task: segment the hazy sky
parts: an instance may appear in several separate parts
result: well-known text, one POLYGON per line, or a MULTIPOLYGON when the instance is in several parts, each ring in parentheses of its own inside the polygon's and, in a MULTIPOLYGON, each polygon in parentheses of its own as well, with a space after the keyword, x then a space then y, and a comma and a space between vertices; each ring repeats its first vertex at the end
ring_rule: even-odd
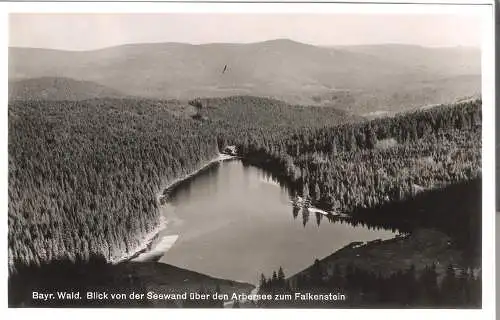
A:
POLYGON ((9 45, 14 46, 48 48, 72 50, 89 50, 129 43, 160 42, 185 42, 195 44, 217 42, 254 42, 279 38, 285 38, 316 45, 334 45, 396 43, 414 44, 426 46, 481 46, 481 31, 479 18, 469 16, 428 14, 424 15, 326 14, 204 14, 10 14, 9 45))

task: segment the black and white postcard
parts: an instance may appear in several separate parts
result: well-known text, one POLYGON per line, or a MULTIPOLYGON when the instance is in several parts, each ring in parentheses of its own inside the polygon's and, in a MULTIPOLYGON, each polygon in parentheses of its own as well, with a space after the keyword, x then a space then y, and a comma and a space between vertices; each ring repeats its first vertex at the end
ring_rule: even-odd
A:
POLYGON ((493 246, 483 246, 485 240, 493 242, 494 213, 493 156, 482 151, 493 146, 493 61, 488 61, 492 51, 492 5, 330 4, 152 4, 52 4, 52 8, 40 3, 33 7, 12 4, 8 17, 8 107, 6 125, 8 148, 7 232, 8 308, 98 308, 421 309, 473 309, 479 312, 493 308, 493 246))

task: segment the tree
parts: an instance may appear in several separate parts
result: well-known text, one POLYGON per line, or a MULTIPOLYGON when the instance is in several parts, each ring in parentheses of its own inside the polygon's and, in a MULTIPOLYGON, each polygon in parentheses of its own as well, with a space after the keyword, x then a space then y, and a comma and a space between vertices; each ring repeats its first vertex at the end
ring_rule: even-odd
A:
POLYGON ((277 280, 278 279, 277 276, 276 271, 273 271, 271 282, 271 284, 274 288, 276 286, 277 280))
POLYGON ((284 288, 285 286, 285 275, 283 270, 281 266, 280 266, 278 271, 277 278, 278 287, 280 288, 284 288))
POLYGON ((319 260, 315 259, 314 263, 311 269, 311 275, 310 273, 311 279, 311 284, 316 287, 322 287, 323 285, 323 278, 324 274, 323 273, 323 269, 319 260))
POLYGON ((335 137, 333 137, 331 146, 331 150, 332 156, 338 155, 337 154, 337 143, 335 137))
POLYGON ((317 182, 315 184, 315 200, 318 201, 320 200, 321 196, 320 188, 317 182))
POLYGON ((309 187, 307 181, 304 181, 303 184, 303 188, 302 193, 304 200, 305 202, 308 197, 309 199, 309 187))
POLYGON ((259 286, 259 288, 263 289, 267 288, 267 282, 266 278, 262 272, 260 279, 259 286))
POLYGON ((439 288, 437 282, 437 278, 436 267, 434 263, 430 266, 426 266, 421 276, 420 282, 422 297, 421 303, 425 305, 435 305, 440 303, 440 293, 439 288))
POLYGON ((454 306, 458 305, 459 295, 459 288, 458 283, 453 265, 449 264, 446 270, 446 272, 442 282, 441 289, 441 295, 444 303, 450 306, 454 306))

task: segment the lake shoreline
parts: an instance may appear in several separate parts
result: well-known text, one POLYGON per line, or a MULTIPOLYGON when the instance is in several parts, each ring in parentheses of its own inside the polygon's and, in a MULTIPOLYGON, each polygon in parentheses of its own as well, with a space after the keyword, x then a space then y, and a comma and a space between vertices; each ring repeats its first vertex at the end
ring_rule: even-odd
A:
MULTIPOLYGON (((159 239, 159 234, 167 227, 168 223, 166 219, 161 214, 154 228, 146 234, 141 236, 140 244, 130 253, 124 253, 118 258, 110 259, 111 264, 116 264, 133 260, 145 253, 154 249, 154 245, 162 241, 159 239)), ((213 158, 196 169, 180 178, 178 178, 169 183, 157 197, 157 200, 160 205, 160 207, 164 205, 168 195, 176 186, 193 177, 197 174, 215 163, 230 160, 237 158, 238 157, 221 153, 220 153, 217 157, 213 158)), ((143 261, 149 261, 148 259, 143 261)))
MULTIPOLYGON (((353 242, 319 260, 320 265, 327 270, 333 270, 335 266, 345 269, 349 264, 369 272, 387 277, 397 272, 403 272, 413 266, 417 274, 421 274, 425 268, 434 264, 439 282, 444 278, 448 265, 453 265, 456 271, 471 267, 474 276, 478 276, 482 266, 468 266, 462 255, 461 250, 455 246, 452 238, 441 231, 431 228, 419 228, 410 233, 398 235, 394 238, 383 240, 379 239, 371 241, 359 242, 353 242)), ((294 274, 286 279, 296 281, 299 275, 309 274, 313 268, 313 264, 307 268, 294 274)))
POLYGON ((239 157, 221 153, 220 152, 218 156, 210 160, 190 173, 187 174, 180 178, 176 179, 167 185, 159 195, 156 196, 160 204, 163 205, 165 200, 164 200, 172 190, 180 184, 190 179, 196 175, 203 170, 207 168, 215 163, 217 163, 238 158, 239 157))

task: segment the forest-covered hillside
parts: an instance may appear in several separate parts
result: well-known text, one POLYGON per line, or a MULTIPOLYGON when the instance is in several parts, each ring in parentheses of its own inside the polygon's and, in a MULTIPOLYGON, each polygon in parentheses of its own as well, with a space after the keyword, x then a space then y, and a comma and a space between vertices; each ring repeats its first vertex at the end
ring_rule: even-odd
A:
POLYGON ((142 236, 157 227, 159 217, 156 196, 169 182, 188 173, 218 154, 216 140, 209 132, 193 121, 173 116, 165 106, 151 101, 119 100, 90 100, 82 102, 15 102, 9 107, 9 264, 34 263, 61 258, 86 258, 91 253, 98 254, 112 260, 134 251, 141 241, 142 236))
POLYGON ((183 176, 217 155, 221 147, 233 143, 246 161, 270 169, 289 181, 296 193, 329 210, 349 212, 407 199, 420 192, 478 178, 481 172, 481 104, 480 100, 363 122, 348 114, 331 108, 290 106, 278 101, 246 96, 197 100, 186 103, 172 101, 133 99, 96 99, 81 101, 17 101, 9 103, 9 265, 12 270, 18 265, 35 264, 56 259, 85 259, 91 255, 99 255, 108 260, 115 260, 134 252, 148 232, 152 232, 159 222, 158 194, 172 181, 183 176))
POLYGON ((33 78, 14 81, 9 81, 9 101, 22 100, 35 100, 33 101, 47 100, 51 101, 56 100, 83 100, 95 98, 121 98, 127 96, 117 90, 89 81, 79 81, 68 78, 58 77, 44 77, 40 78, 33 78))
POLYGON ((376 206, 405 199, 419 192, 478 178, 481 172, 481 100, 476 100, 449 106, 442 106, 369 121, 351 121, 345 124, 333 125, 322 123, 313 124, 305 116, 294 125, 280 125, 264 127, 252 121, 242 122, 232 127, 229 120, 219 120, 219 141, 237 146, 240 153, 253 163, 268 166, 281 171, 283 177, 289 180, 301 196, 308 197, 318 205, 335 211, 351 212, 356 209, 376 206))
POLYGON ((157 195, 173 181, 184 176, 218 155, 218 134, 249 121, 263 128, 272 128, 280 117, 285 117, 288 126, 336 123, 344 119, 343 113, 320 108, 315 112, 305 112, 306 107, 289 107, 285 104, 249 97, 227 111, 223 105, 214 112, 214 120, 202 121, 191 118, 194 107, 174 101, 127 99, 94 99, 82 101, 17 101, 9 104, 9 265, 37 263, 62 258, 85 258, 92 254, 102 255, 109 260, 115 260, 134 252, 143 240, 144 235, 153 231, 159 222, 157 195), (230 127, 218 127, 222 118, 228 120, 225 124, 230 127), (232 116, 239 113, 240 117, 232 116))

